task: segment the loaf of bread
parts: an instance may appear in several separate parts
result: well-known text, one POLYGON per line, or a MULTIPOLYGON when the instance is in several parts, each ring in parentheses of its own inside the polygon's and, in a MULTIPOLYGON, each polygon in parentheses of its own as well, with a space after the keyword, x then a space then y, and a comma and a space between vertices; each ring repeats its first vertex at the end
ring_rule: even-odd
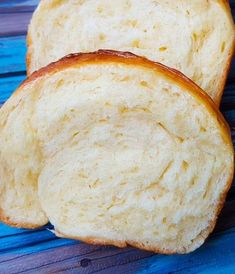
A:
POLYGON ((129 51, 154 61, 158 61, 183 73, 195 82, 212 97, 215 102, 219 104, 222 94, 234 47, 234 25, 228 1, 222 0, 199 0, 195 1, 183 0, 176 0, 172 1, 162 0, 155 1, 151 0, 86 0, 72 1, 42 0, 39 5, 31 21, 28 34, 28 49, 27 64, 28 74, 70 53, 95 51, 99 49, 109 49, 129 51))
POLYGON ((95 53, 72 55, 36 72, 26 80, 0 110, 0 173, 1 189, 0 196, 1 220, 9 224, 22 227, 35 227, 45 224, 49 218, 59 236, 72 238, 95 244, 111 244, 122 247, 128 244, 140 248, 162 253, 187 253, 199 247, 213 229, 231 183, 233 175, 233 149, 229 130, 222 116, 211 99, 191 81, 178 72, 161 65, 129 53, 109 51, 100 51, 95 53))

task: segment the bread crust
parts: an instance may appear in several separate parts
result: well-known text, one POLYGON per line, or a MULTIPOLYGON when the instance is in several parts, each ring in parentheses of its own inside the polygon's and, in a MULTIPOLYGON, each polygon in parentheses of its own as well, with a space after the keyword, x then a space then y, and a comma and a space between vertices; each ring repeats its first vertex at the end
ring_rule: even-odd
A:
MULTIPOLYGON (((224 90, 228 74, 234 54, 235 50, 235 36, 234 39, 233 46, 231 49, 228 55, 226 62, 226 66, 225 66, 223 74, 220 76, 221 78, 220 84, 217 92, 213 99, 216 105, 218 106, 220 105, 224 90)), ((28 50, 31 49, 32 51, 32 41, 30 33, 30 31, 28 31, 27 38, 27 47, 28 49, 26 55, 26 65, 27 73, 28 77, 30 75, 32 60, 32 53, 28 50)), ((217 0, 217 2, 224 10, 227 16, 231 23, 231 25, 234 25, 233 19, 231 11, 231 8, 228 0, 217 0)), ((48 2, 52 2, 55 0, 45 1, 41 0, 41 2, 45 2, 45 4, 48 4, 48 2)), ((235 30, 235 25, 234 27, 234 32, 235 30)))
POLYGON ((30 72, 31 62, 31 53, 29 52, 29 48, 31 48, 32 42, 31 35, 30 37, 29 31, 26 37, 27 50, 26 57, 26 73, 28 77, 30 75, 29 70, 30 72))
MULTIPOLYGON (((200 104, 204 105, 214 118, 217 119, 224 140, 233 154, 233 149, 229 126, 227 124, 225 120, 213 101, 205 92, 192 81, 178 71, 167 67, 164 65, 149 60, 143 57, 140 57, 128 52, 122 52, 110 50, 100 50, 92 53, 81 53, 69 55, 56 62, 53 63, 35 72, 21 84, 13 95, 14 96, 21 92, 22 88, 27 85, 44 77, 52 75, 57 72, 70 67, 79 67, 88 64, 115 63, 123 64, 133 66, 138 66, 155 71, 170 79, 174 82, 177 80, 179 86, 187 89, 191 96, 193 96, 200 104)), ((198 246, 194 244, 199 238, 205 240, 214 228, 219 214, 225 201, 227 194, 232 182, 234 172, 233 167, 231 167, 230 176, 223 193, 221 195, 219 204, 216 210, 216 218, 210 224, 206 230, 202 231, 194 241, 191 246, 181 248, 180 250, 161 249, 154 246, 145 246, 141 243, 128 241, 112 241, 104 238, 80 237, 72 237, 69 235, 65 235, 56 230, 58 236, 81 240, 87 243, 92 244, 107 245, 109 244, 120 247, 125 247, 129 245, 145 250, 164 254, 187 253, 198 247, 198 246)), ((17 227, 34 228, 39 227, 32 224, 21 224, 13 222, 0 211, 0 219, 7 224, 17 227)))
POLYGON ((43 226, 42 225, 38 225, 30 223, 18 223, 12 220, 11 219, 10 217, 6 216, 1 208, 0 209, 0 218, 1 222, 2 222, 12 227, 18 228, 33 229, 39 228, 43 226))

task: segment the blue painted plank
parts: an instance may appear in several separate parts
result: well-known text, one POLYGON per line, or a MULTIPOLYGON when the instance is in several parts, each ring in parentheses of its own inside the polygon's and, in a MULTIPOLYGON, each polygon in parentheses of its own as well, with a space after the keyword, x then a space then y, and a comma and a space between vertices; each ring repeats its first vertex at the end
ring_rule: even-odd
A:
POLYGON ((49 231, 45 230, 41 230, 33 231, 25 233, 17 234, 1 238, 1 241, 0 254, 7 253, 22 252, 25 247, 32 246, 45 241, 53 240, 55 239, 55 235, 49 231))
POLYGON ((24 6, 36 6, 39 2, 39 0, 9 0, 11 1, 7 0, 1 0, 0 3, 0 7, 12 7, 17 6, 15 7, 24 6))
POLYGON ((15 238, 14 238, 6 244, 2 241, 1 245, 5 245, 5 250, 0 251, 0 265, 2 260, 2 256, 6 258, 6 255, 10 255, 11 258, 12 254, 14 258, 17 258, 18 256, 30 254, 38 252, 42 252, 49 249, 64 246, 69 246, 73 245, 79 241, 77 241, 55 237, 52 233, 48 231, 48 232, 44 231, 44 233, 36 232, 38 233, 32 234, 34 235, 28 233, 27 236, 27 242, 24 237, 20 237, 22 238, 17 241, 17 246, 14 242, 15 238))
POLYGON ((95 247, 84 244, 74 245, 70 247, 58 247, 47 251, 30 254, 22 260, 21 257, 16 258, 9 263, 6 256, 4 261, 0 264, 0 271, 5 271, 8 273, 18 273, 27 271, 27 273, 58 273, 59 271, 69 273, 94 273, 96 272, 103 273, 157 273, 161 274, 168 273, 235 273, 234 263, 235 245, 230 243, 235 243, 235 228, 224 232, 218 233, 209 239, 206 244, 195 252, 187 255, 171 255, 173 256, 160 255, 132 249, 133 248, 119 249, 112 247, 95 247))
POLYGON ((72 240, 59 238, 57 237, 49 230, 53 228, 50 224, 40 229, 28 230, 30 229, 21 229, 10 227, 4 224, 0 224, 0 264, 2 261, 2 255, 5 254, 17 255, 21 254, 29 254, 29 253, 41 251, 49 249, 53 247, 68 245, 72 245, 78 242, 72 240))
POLYGON ((24 229, 19 229, 7 226, 7 225, 0 223, 0 239, 4 237, 2 236, 8 236, 17 234, 24 233, 28 230, 24 229))
POLYGON ((219 234, 212 236, 208 242, 198 250, 193 253, 187 255, 181 256, 164 256, 160 255, 149 259, 146 259, 141 262, 141 273, 169 273, 169 271, 172 273, 231 273, 231 274, 235 273, 235 263, 234 259, 235 249, 235 229, 231 229, 231 230, 224 233, 219 234))
POLYGON ((25 36, 17 36, 19 37, 0 38, 0 58, 1 56, 0 65, 0 74, 11 72, 25 71, 26 69, 25 59, 26 49, 26 43, 25 36))
POLYGON ((23 75, 21 76, 17 76, 2 78, 0 78, 0 104, 1 104, 5 101, 6 101, 19 85, 25 78, 27 76, 23 75))

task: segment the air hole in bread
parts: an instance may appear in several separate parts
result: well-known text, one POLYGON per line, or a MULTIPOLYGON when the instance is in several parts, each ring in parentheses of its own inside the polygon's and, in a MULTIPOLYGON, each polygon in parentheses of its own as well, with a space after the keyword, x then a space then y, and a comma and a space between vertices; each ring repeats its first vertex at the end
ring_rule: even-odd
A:
POLYGON ((202 127, 200 129, 201 132, 206 132, 206 128, 202 127))
POLYGON ((187 171, 187 170, 189 166, 188 162, 183 160, 182 165, 183 170, 186 171, 187 171))
POLYGON ((132 45, 132 46, 136 48, 140 48, 140 40, 133 40, 132 45))
POLYGON ((150 87, 148 83, 149 82, 143 81, 141 81, 140 84, 142 86, 148 88, 150 87))
POLYGON ((130 23, 133 28, 135 28, 137 25, 138 21, 136 20, 131 20, 130 23))
POLYGON ((97 7, 97 11, 98 13, 102 13, 104 9, 102 8, 104 7, 97 7))
POLYGON ((223 53, 225 49, 226 43, 224 41, 221 46, 221 52, 223 53))
POLYGON ((56 85, 57 88, 61 87, 64 83, 64 80, 62 79, 58 81, 56 85))
POLYGON ((159 51, 163 52, 167 50, 167 47, 163 46, 159 48, 159 51))
POLYGON ((130 80, 130 77, 129 76, 125 76, 123 79, 122 77, 120 81, 125 81, 123 82, 128 81, 130 80))
POLYGON ((103 41, 106 39, 106 34, 105 36, 102 32, 99 36, 99 38, 102 42, 103 41))

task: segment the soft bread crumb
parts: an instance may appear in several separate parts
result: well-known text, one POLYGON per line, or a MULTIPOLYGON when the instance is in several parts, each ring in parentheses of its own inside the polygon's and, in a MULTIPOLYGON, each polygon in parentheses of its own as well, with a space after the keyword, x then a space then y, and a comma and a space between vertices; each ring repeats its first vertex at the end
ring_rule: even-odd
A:
POLYGON ((230 175, 224 163, 232 162, 231 153, 223 142, 215 122, 206 110, 181 88, 151 71, 119 65, 103 64, 83 67, 75 70, 71 69, 56 74, 48 83, 52 88, 66 74, 66 83, 55 93, 48 92, 38 103, 35 110, 34 123, 44 129, 40 137, 46 144, 46 153, 53 156, 47 160, 39 178, 39 191, 41 203, 50 220, 61 234, 71 237, 115 240, 115 242, 140 242, 146 249, 157 246, 162 250, 170 250, 174 252, 186 252, 201 245, 200 234, 209 227, 215 217, 217 205, 222 191, 225 187, 230 175), (151 83, 152 88, 146 88, 146 83, 151 83), (119 81, 127 76, 126 81, 119 81))
POLYGON ((100 49, 112 49, 129 51, 152 60, 157 61, 182 72, 194 81, 218 103, 222 94, 229 63, 232 57, 234 46, 234 24, 228 4, 221 0, 201 0, 193 1, 183 0, 171 1, 161 0, 157 1, 149 0, 119 0, 114 2, 109 0, 71 1, 61 1, 50 0, 41 1, 34 15, 29 28, 28 69, 29 74, 38 69, 71 53, 82 52, 89 52, 100 49))
POLYGON ((229 134, 219 112, 207 96, 188 80, 184 79, 179 73, 173 72, 159 65, 129 54, 110 52, 100 52, 69 57, 38 72, 25 82, 0 111, 0 163, 1 193, 0 206, 5 216, 18 221, 20 226, 25 221, 40 225, 46 221, 43 211, 54 226, 58 235, 81 239, 91 243, 102 244, 110 243, 119 246, 130 244, 137 247, 163 253, 187 253, 200 246, 213 228, 220 208, 230 184, 233 171, 233 150, 229 134), (29 197, 33 207, 32 211, 28 201, 29 197), (39 182, 39 200, 37 191, 39 182), (10 178, 12 183, 8 185, 10 178))
POLYGON ((1 186, 0 190, 1 200, 1 208, 3 221, 10 222, 10 224, 17 226, 29 227, 36 227, 46 224, 48 220, 41 208, 38 197, 37 192, 38 187, 37 182, 38 177, 42 164, 43 160, 36 136, 36 132, 31 122, 30 117, 33 115, 35 98, 31 92, 28 96, 24 96, 24 100, 20 101, 19 98, 13 98, 2 107, 0 111, 0 135, 0 178, 1 186))

